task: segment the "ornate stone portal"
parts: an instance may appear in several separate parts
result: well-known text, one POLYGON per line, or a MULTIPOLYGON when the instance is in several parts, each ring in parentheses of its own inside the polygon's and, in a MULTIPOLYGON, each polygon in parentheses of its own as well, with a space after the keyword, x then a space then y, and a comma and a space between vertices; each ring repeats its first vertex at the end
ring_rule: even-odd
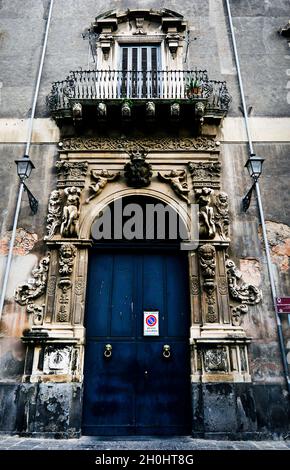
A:
MULTIPOLYGON (((234 262, 229 259, 227 253, 230 243, 230 217, 228 196, 220 187, 220 177, 219 148, 212 141, 208 144, 190 140, 190 150, 184 151, 188 143, 179 141, 179 147, 175 142, 176 164, 172 158, 170 143, 168 151, 164 148, 145 153, 140 150, 132 150, 126 155, 123 148, 106 153, 105 161, 101 150, 94 149, 84 155, 83 151, 63 144, 60 151, 60 158, 57 163, 58 175, 57 189, 52 192, 48 203, 47 232, 45 240, 49 252, 32 274, 34 279, 16 289, 15 298, 22 305, 26 305, 31 319, 30 330, 25 332, 23 340, 27 345, 27 353, 30 359, 26 361, 24 381, 29 382, 83 383, 84 331, 85 298, 88 258, 88 250, 92 243, 90 229, 94 220, 113 199, 133 194, 153 196, 178 208, 190 227, 191 206, 189 200, 199 205, 199 249, 188 252, 190 281, 191 315, 192 320, 190 333, 191 351, 191 379, 194 384, 217 382, 251 382, 246 345, 250 342, 243 328, 242 320, 249 307, 261 301, 261 293, 259 289, 243 282, 234 262)), ((146 145, 141 141, 135 141, 136 149, 142 149, 146 145)), ((89 148, 83 140, 82 147, 89 148)))

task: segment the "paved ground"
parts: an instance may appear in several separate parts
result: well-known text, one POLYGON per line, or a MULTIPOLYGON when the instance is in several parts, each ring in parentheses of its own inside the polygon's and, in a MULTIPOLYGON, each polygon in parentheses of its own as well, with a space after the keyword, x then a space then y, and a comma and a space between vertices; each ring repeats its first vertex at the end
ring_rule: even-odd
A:
POLYGON ((64 440, 29 438, 20 438, 16 436, 1 435, 0 438, 0 450, 104 450, 176 450, 271 450, 290 450, 290 440, 264 441, 217 441, 211 440, 193 439, 189 437, 167 438, 130 438, 124 439, 110 438, 112 439, 91 437, 86 436, 79 439, 64 440))

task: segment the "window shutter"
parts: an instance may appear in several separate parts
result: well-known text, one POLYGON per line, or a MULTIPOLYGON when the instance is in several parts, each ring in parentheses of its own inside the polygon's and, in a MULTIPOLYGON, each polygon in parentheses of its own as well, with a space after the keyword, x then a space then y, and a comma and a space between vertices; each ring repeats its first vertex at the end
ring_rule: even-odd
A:
POLYGON ((157 48, 155 47, 154 46, 151 50, 151 62, 152 70, 156 71, 157 69, 157 48))
POLYGON ((128 68, 128 48, 124 47, 122 49, 122 70, 128 70, 129 66, 128 68))

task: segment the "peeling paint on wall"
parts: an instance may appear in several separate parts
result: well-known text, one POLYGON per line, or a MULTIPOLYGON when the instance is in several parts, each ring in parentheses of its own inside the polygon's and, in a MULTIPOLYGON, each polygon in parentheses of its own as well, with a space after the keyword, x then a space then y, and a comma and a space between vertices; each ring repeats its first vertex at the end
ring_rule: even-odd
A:
POLYGON ((248 284, 250 284, 258 287, 259 286, 261 285, 261 267, 259 262, 257 259, 253 259, 247 258, 249 259, 241 259, 240 262, 240 272, 241 270, 243 280, 248 284))
MULTIPOLYGON (((38 240, 38 235, 34 233, 31 233, 22 228, 18 228, 16 232, 16 237, 13 252, 14 255, 18 255, 23 256, 29 253, 33 248, 35 244, 38 240)), ((10 241, 12 232, 7 232, 0 240, 0 255, 8 255, 9 245, 10 241)))
MULTIPOLYGON (((266 221, 266 226, 268 239, 271 251, 272 259, 273 263, 275 263, 282 272, 286 272, 290 267, 290 226, 284 224, 271 221, 266 221)), ((262 234, 261 227, 259 227, 259 236, 262 240, 262 234)))

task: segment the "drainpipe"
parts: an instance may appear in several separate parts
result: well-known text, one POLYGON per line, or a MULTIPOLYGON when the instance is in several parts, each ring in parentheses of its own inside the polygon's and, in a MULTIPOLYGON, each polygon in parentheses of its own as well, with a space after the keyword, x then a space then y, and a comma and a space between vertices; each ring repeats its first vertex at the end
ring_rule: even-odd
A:
MULTIPOLYGON (((51 20, 52 15, 52 11, 54 0, 51 0, 50 3, 49 12, 46 27, 45 34, 40 62, 38 72, 35 88, 32 108, 31 115, 29 121, 26 144, 25 153, 25 157, 29 158, 29 152, 31 143, 34 119, 39 90, 42 74, 43 68, 47 45, 48 36, 51 20)), ((21 182, 19 188, 18 192, 16 208, 14 216, 12 233, 10 242, 8 255, 5 270, 0 301, 0 321, 1 321, 7 288, 10 273, 13 254, 13 250, 16 236, 17 225, 20 212, 21 204, 24 188, 23 182, 21 182)))
MULTIPOLYGON (((276 300, 277 296, 270 251, 266 228, 264 213, 259 184, 260 183, 256 182, 254 184, 257 200, 262 230, 266 256, 272 299, 274 308, 277 327, 278 337, 284 371, 288 392, 290 396, 290 380, 285 347, 284 343, 282 326, 279 314, 277 308, 276 300)), ((238 77, 240 92, 242 103, 244 117, 244 121, 247 135, 250 157, 255 154, 251 134, 247 109, 243 83, 237 46, 229 1, 230 0, 226 0, 226 4, 232 41, 238 77)))

